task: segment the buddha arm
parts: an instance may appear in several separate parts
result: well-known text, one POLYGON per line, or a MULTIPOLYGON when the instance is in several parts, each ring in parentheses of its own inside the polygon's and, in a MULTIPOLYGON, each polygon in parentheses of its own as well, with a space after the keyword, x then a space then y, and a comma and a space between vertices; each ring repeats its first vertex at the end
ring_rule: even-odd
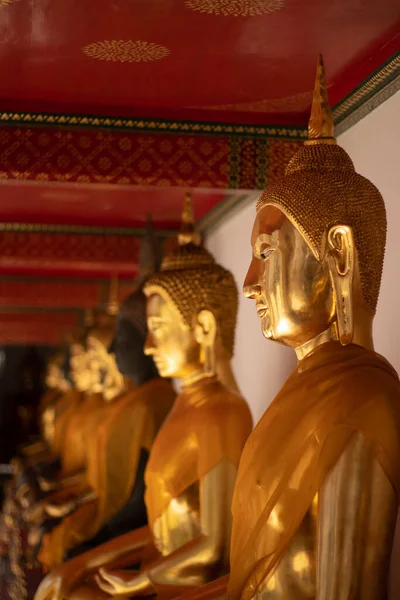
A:
POLYGON ((45 511, 50 517, 55 518, 61 518, 70 514, 76 510, 81 506, 83 506, 91 502, 94 502, 97 498, 95 492, 92 490, 88 489, 75 497, 62 503, 53 503, 49 502, 44 504, 45 511))
POLYGON ((104 565, 121 565, 141 560, 139 556, 143 549, 153 541, 149 528, 146 526, 114 539, 85 553, 79 555, 55 569, 43 579, 35 595, 35 600, 63 600, 82 581, 84 577, 95 571, 104 565))
POLYGON ((83 484, 86 479, 86 472, 87 471, 83 470, 73 474, 63 477, 62 476, 55 479, 48 479, 39 475, 38 479, 39 485, 41 489, 46 492, 50 491, 61 490, 80 484, 83 484))
POLYGON ((397 499, 392 485, 375 457, 371 443, 360 433, 355 433, 328 477, 320 492, 318 505, 317 586, 316 600, 377 600, 385 597, 390 558, 397 513, 397 499))
POLYGON ((136 576, 129 571, 112 571, 101 569, 96 579, 100 588, 110 594, 148 595, 153 593, 159 587, 169 586, 194 587, 205 583, 216 576, 215 567, 227 561, 231 529, 231 516, 230 509, 237 468, 224 459, 206 475, 201 482, 200 495, 201 535, 170 554, 151 563, 136 576))

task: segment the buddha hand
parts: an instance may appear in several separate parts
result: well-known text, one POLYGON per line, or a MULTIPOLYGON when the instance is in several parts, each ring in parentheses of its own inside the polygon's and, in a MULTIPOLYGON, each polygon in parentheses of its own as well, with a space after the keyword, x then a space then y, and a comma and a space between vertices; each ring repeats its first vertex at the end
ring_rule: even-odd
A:
POLYGON ((35 600, 63 600, 68 597, 70 593, 80 580, 83 575, 82 571, 75 560, 72 560, 54 569, 48 574, 44 578, 41 582, 35 594, 35 600))
POLYGON ((35 600, 63 600, 64 595, 61 591, 61 585, 62 583, 60 578, 57 574, 57 569, 55 569, 42 580, 36 592, 35 596, 35 600))
POLYGON ((147 574, 136 570, 109 570, 105 568, 100 568, 98 573, 95 577, 95 580, 100 589, 112 596, 139 595, 137 596, 153 595, 155 591, 147 574))

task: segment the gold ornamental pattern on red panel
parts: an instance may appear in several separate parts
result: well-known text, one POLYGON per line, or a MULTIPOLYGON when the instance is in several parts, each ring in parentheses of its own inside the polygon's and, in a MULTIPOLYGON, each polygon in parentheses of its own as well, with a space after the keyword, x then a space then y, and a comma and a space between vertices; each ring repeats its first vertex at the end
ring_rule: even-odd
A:
POLYGON ((203 13, 223 16, 244 17, 253 17, 265 15, 280 10, 284 7, 284 0, 185 0, 185 4, 187 8, 203 13))
POLYGON ((139 240, 135 237, 107 235, 89 235, 65 233, 27 232, 3 231, 0 237, 0 267, 2 272, 13 272, 19 269, 42 272, 48 270, 54 271, 58 273, 69 272, 98 274, 117 273, 133 276, 137 274, 137 264, 139 248, 139 240))
POLYGON ((113 132, 96 132, 92 131, 19 128, 15 129, 5 128, 0 131, 0 178, 8 178, 30 180, 89 183, 97 183, 205 187, 228 187, 228 175, 227 168, 229 152, 229 145, 225 139, 216 137, 129 135, 113 132))
POLYGON ((132 185, 190 187, 228 189, 260 189, 258 179, 266 180, 271 152, 270 143, 276 140, 292 145, 293 141, 300 143, 305 134, 306 129, 246 125, 242 126, 169 122, 141 121, 135 124, 120 118, 115 122, 105 118, 68 117, 19 113, 3 116, 19 122, 48 123, 43 127, 7 126, 0 127, 0 178, 25 180, 132 185), (249 146, 256 148, 261 145, 267 148, 263 164, 259 163, 253 179, 249 178, 253 157, 248 151, 249 146), (87 121, 91 121, 84 130, 77 126, 87 121), (107 130, 99 130, 97 126, 115 128, 107 130), (119 131, 126 124, 127 131, 119 131))
POLYGON ((112 62, 148 62, 161 60, 167 58, 171 52, 166 46, 151 42, 136 40, 105 40, 96 42, 89 43, 82 47, 82 51, 84 55, 91 59, 112 62))

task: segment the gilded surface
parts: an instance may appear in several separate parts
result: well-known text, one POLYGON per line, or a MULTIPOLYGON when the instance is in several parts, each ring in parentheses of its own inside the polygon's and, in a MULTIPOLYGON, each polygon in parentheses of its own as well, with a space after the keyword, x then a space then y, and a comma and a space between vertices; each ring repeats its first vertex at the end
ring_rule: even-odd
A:
POLYGON ((279 10, 284 7, 284 0, 185 0, 186 7, 199 12, 224 16, 245 17, 251 17, 265 15, 279 10))
MULTIPOLYGON (((164 259, 159 273, 154 275, 145 286, 146 295, 158 294, 168 300, 168 304, 174 304, 186 327, 191 327, 193 322, 193 314, 198 314, 207 307, 211 311, 218 326, 218 337, 223 349, 227 352, 229 358, 233 356, 234 339, 238 299, 236 285, 232 274, 216 263, 211 254, 204 248, 196 245, 196 234, 190 231, 190 221, 193 216, 189 216, 183 232, 180 235, 180 246, 164 259), (221 296, 226 301, 221 303, 221 296)), ((185 202, 190 203, 188 196, 185 202)))
POLYGON ((91 43, 86 45, 82 48, 83 53, 90 58, 102 61, 123 62, 147 62, 164 59, 170 54, 170 50, 164 46, 143 41, 121 40, 106 40, 104 41, 91 43))
MULTIPOLYGON (((349 117, 354 110, 365 102, 372 94, 380 91, 384 86, 388 85, 396 75, 399 83, 400 55, 399 53, 392 58, 366 81, 361 84, 356 90, 334 107, 333 112, 335 120, 340 122, 343 118, 349 117)), ((393 87, 391 95, 398 89, 398 85, 393 87)))
POLYGON ((88 599, 101 594, 97 586, 106 594, 145 595, 167 589, 170 596, 180 595, 182 591, 210 580, 227 570, 231 525, 230 507, 234 482, 242 448, 253 424, 247 404, 239 395, 228 390, 215 376, 218 362, 230 360, 233 344, 233 334, 227 330, 219 310, 221 282, 224 290, 223 301, 233 314, 233 327, 236 316, 237 292, 232 276, 216 264, 209 253, 195 245, 196 237, 190 200, 186 198, 180 245, 164 260, 162 273, 151 276, 146 284, 148 333, 144 351, 153 357, 161 376, 179 378, 182 391, 158 435, 151 451, 146 473, 146 507, 153 536, 150 544, 148 529, 128 534, 69 562, 50 575, 38 589, 36 600, 70 597, 88 599), (170 275, 186 285, 185 278, 194 271, 199 277, 197 287, 190 291, 191 315, 185 294, 175 294, 168 281, 170 275), (142 563, 140 571, 118 570, 118 565, 142 563), (207 293, 201 292, 200 281, 207 293), (160 551, 154 551, 154 543, 160 551))
POLYGON ((250 436, 243 451, 232 505, 233 521, 229 598, 247 600, 255 597, 269 600, 329 598, 381 600, 385 595, 397 510, 396 496, 400 488, 400 382, 390 363, 373 351, 372 323, 377 300, 385 245, 386 222, 384 205, 378 189, 355 172, 349 156, 334 143, 332 122, 320 62, 318 70, 309 132, 310 140, 293 158, 282 181, 269 187, 259 201, 251 239, 253 257, 244 284, 245 296, 254 300, 264 336, 294 348, 300 362, 250 436))
MULTIPOLYGON (((11 123, 43 125, 60 125, 74 127, 80 127, 108 129, 124 129, 143 133, 151 131, 180 133, 187 134, 220 134, 225 135, 262 136, 299 139, 307 137, 303 127, 289 127, 239 124, 218 124, 210 122, 199 122, 177 121, 156 119, 152 120, 146 119, 135 119, 127 117, 114 117, 88 116, 48 113, 0 112, 0 121, 11 124, 11 123)), ((2 130, 1 137, 5 136, 6 132, 2 130)))
MULTIPOLYGON (((257 203, 257 211, 268 205, 280 208, 305 238, 318 258, 322 260, 325 256, 326 244, 326 232, 332 224, 340 224, 351 225, 358 254, 362 292, 366 304, 370 309, 375 310, 380 286, 386 240, 386 213, 383 199, 380 193, 372 183, 357 173, 350 158, 344 150, 335 144, 320 143, 309 146, 304 146, 290 161, 284 178, 267 188, 257 203)), ((316 94, 321 98, 320 109, 312 108, 316 113, 310 123, 311 141, 318 141, 320 133, 325 143, 327 137, 332 142, 333 122, 327 111, 326 86, 322 85, 323 95, 316 94), (315 124, 319 114, 321 126, 315 124), (329 131, 325 133, 325 126, 329 131)), ((318 78, 316 88, 322 89, 318 78)), ((319 70, 318 76, 323 78, 323 72, 319 70)))

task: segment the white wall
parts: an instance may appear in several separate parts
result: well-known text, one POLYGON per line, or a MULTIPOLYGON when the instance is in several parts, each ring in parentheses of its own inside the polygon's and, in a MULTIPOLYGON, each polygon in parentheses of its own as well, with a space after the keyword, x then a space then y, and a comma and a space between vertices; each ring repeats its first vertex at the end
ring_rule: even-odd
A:
MULTIPOLYGON (((375 348, 388 359, 400 373, 400 200, 399 196, 400 182, 400 91, 341 136, 338 141, 353 159, 357 171, 371 180, 380 190, 385 200, 388 218, 388 237, 382 286, 374 330, 375 348)), ((240 300, 234 362, 234 370, 243 394, 250 404, 255 420, 261 416, 295 365, 294 352, 263 339, 253 303, 241 295, 240 300)), ((250 260, 250 235, 255 213, 255 201, 231 216, 208 236, 207 245, 218 261, 234 273, 240 289, 250 260)), ((400 600, 400 571, 398 567, 393 569, 390 600, 400 600)), ((392 565, 400 565, 400 528, 399 524, 392 565)))

